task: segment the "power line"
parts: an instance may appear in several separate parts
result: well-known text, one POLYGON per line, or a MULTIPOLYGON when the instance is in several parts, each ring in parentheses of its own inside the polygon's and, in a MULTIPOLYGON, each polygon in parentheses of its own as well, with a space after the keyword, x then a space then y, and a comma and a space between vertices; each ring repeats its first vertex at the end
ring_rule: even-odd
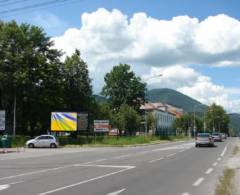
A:
MULTIPOLYGON (((28 1, 30 0, 19 0, 13 1, 7 0, 11 2, 6 2, 6 0, 3 2, 3 4, 0 4, 1 7, 3 7, 11 5, 17 4, 28 1)), ((1 0, 0 2, 1 3, 1 0)))
POLYGON ((11 9, 0 11, 0 15, 8 14, 16 12, 20 12, 26 10, 33 9, 41 7, 45 7, 46 6, 55 4, 60 3, 66 2, 71 0, 52 0, 50 1, 46 1, 42 3, 38 3, 34 4, 21 7, 11 9))

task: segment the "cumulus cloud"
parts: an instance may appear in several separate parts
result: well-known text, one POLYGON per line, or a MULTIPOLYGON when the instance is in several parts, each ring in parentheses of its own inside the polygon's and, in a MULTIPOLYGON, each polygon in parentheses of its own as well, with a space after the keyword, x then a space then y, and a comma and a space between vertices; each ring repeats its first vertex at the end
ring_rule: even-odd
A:
POLYGON ((57 48, 61 48, 67 54, 71 54, 76 47, 82 51, 83 56, 93 64, 115 60, 116 61, 125 61, 144 64, 151 66, 166 66, 174 64, 205 64, 217 66, 226 66, 239 65, 240 59, 239 53, 240 51, 240 23, 238 20, 223 14, 209 17, 202 21, 188 16, 180 16, 174 17, 170 20, 161 20, 150 17, 143 13, 135 13, 130 19, 116 8, 111 11, 101 8, 96 11, 91 13, 84 13, 81 18, 82 24, 81 29, 73 28, 69 29, 61 36, 53 38, 57 48))

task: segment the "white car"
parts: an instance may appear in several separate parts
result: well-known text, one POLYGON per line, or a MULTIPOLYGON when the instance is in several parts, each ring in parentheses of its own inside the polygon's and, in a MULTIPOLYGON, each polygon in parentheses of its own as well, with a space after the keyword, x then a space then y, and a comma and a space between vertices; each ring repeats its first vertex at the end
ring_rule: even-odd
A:
POLYGON ((33 139, 27 141, 26 143, 26 147, 30 148, 39 147, 46 147, 55 148, 59 145, 58 144, 55 137, 51 135, 41 135, 33 139))
POLYGON ((201 145, 205 145, 213 147, 214 145, 214 141, 211 135, 212 134, 206 133, 198 133, 195 139, 195 145, 196 147, 200 147, 201 145))

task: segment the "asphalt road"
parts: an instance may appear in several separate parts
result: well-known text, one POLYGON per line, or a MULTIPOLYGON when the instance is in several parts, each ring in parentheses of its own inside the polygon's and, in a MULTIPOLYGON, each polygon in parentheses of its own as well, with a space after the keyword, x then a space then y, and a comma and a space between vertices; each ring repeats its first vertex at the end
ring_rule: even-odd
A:
POLYGON ((227 140, 217 144, 215 148, 207 147, 195 148, 192 141, 145 146, 117 148, 88 148, 66 149, 28 149, 24 152, 5 154, 0 154, 0 195, 91 195, 189 195, 193 195, 213 194, 214 189, 218 181, 218 176, 222 173, 224 162, 228 158, 237 139, 231 138, 227 140))

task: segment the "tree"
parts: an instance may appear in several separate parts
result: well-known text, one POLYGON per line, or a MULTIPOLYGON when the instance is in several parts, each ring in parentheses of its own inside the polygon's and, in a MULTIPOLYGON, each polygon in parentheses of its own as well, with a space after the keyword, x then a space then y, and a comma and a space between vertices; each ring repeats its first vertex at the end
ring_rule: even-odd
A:
POLYGON ((228 133, 229 129, 228 125, 229 125, 230 120, 229 117, 223 108, 224 107, 214 104, 213 104, 208 108, 205 118, 206 116, 206 121, 207 129, 212 132, 213 131, 217 131, 221 132, 228 133))
POLYGON ((89 74, 87 64, 81 59, 79 49, 74 52, 72 56, 66 58, 62 69, 64 81, 64 89, 65 91, 64 96, 66 105, 65 106, 66 109, 78 111, 88 111, 91 104, 93 100, 92 93, 91 79, 89 78, 89 74))
POLYGON ((18 127, 27 131, 29 128, 31 132, 36 128, 38 121, 42 121, 42 116, 46 122, 46 114, 50 107, 61 102, 61 98, 57 97, 61 77, 58 71, 58 67, 60 63, 59 57, 62 56, 60 52, 52 48, 53 44, 49 37, 48 38, 40 27, 23 24, 19 25, 13 21, 6 23, 0 22, 0 100, 0 107, 6 110, 7 114, 7 124, 8 130, 12 129, 13 108, 15 103, 17 104, 17 115, 20 122, 18 127))
POLYGON ((135 132, 138 130, 140 123, 141 118, 135 110, 131 107, 125 104, 123 104, 117 112, 113 115, 113 119, 112 119, 114 124, 119 130, 121 135, 123 130, 125 131, 127 135, 135 135, 135 132))
POLYGON ((145 98, 145 84, 141 82, 141 79, 135 75, 134 71, 130 71, 130 66, 126 64, 120 64, 117 66, 113 67, 113 68, 110 73, 107 73, 104 78, 105 84, 102 91, 102 94, 108 97, 111 104, 113 108, 120 109, 121 105, 126 104, 130 106, 132 106, 137 110, 139 110, 141 104, 145 98))
MULTIPOLYGON (((175 120, 173 126, 177 131, 177 134, 181 135, 185 135, 186 137, 189 133, 193 133, 194 127, 194 115, 190 114, 185 114, 175 120)), ((203 122, 200 118, 195 116, 195 118, 196 128, 197 132, 202 131, 203 127, 203 122)))

